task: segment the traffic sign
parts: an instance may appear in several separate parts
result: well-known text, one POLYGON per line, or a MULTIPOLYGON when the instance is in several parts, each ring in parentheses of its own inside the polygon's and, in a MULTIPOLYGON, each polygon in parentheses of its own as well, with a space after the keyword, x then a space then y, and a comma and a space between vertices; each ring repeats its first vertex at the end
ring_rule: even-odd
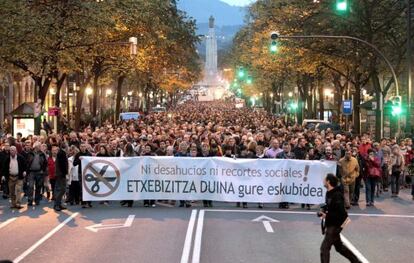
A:
POLYGON ((85 190, 91 195, 97 197, 105 197, 109 196, 114 193, 117 189, 120 183, 120 172, 118 168, 111 162, 104 160, 96 160, 87 164, 83 171, 83 185, 85 190))
POLYGON ((344 100, 342 106, 342 111, 344 115, 352 115, 352 108, 353 110, 352 100, 344 100))

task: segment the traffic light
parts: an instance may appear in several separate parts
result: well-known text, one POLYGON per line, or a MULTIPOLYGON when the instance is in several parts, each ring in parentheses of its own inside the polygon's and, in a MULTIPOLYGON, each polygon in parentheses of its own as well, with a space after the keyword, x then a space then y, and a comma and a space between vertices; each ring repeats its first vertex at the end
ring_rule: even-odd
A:
POLYGON ((336 0, 336 10, 340 12, 344 12, 348 11, 349 5, 348 0, 336 0))
POLYGON ((390 98, 390 99, 392 103, 391 110, 391 115, 394 116, 400 116, 402 112, 401 97, 402 96, 394 96, 390 98))
POLYGON ((278 50, 277 40, 279 36, 279 33, 277 32, 272 32, 270 37, 271 37, 272 42, 271 40, 270 51, 272 53, 276 53, 278 50))
POLYGON ((289 102, 288 107, 288 108, 291 112, 295 112, 298 108, 298 104, 296 102, 293 101, 289 102))
POLYGON ((246 80, 246 84, 251 85, 253 82, 253 80, 251 76, 248 76, 246 80))
POLYGON ((277 43, 274 39, 271 43, 270 50, 271 53, 276 53, 278 50, 277 43))
POLYGON ((244 69, 243 68, 239 68, 237 74, 237 75, 239 79, 243 79, 244 78, 246 74, 244 69))

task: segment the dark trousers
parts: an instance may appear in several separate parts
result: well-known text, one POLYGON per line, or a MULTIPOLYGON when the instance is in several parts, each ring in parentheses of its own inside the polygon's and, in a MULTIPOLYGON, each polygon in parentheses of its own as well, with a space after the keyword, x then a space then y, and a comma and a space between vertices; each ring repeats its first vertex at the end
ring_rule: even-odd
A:
POLYGON ((329 226, 326 230, 324 239, 321 245, 320 251, 321 263, 329 263, 330 261, 330 250, 332 246, 333 245, 338 253, 339 253, 353 263, 357 263, 360 262, 358 258, 354 255, 352 251, 347 248, 342 242, 340 236, 341 228, 333 226, 329 226))
POLYGON ((64 177, 56 177, 55 181, 54 196, 54 206, 56 207, 60 207, 62 204, 62 199, 66 191, 66 178, 64 177))
POLYGON ((57 179, 49 179, 50 185, 51 185, 52 197, 54 198, 56 193, 55 191, 56 183, 57 179))
POLYGON ((414 174, 412 175, 411 176, 411 184, 412 188, 411 193, 414 198, 414 174))
POLYGON ((81 186, 79 181, 72 181, 69 187, 69 201, 72 205, 74 203, 79 204, 81 201, 81 186))
POLYGON ((155 204, 155 200, 144 200, 144 205, 148 205, 153 206, 151 205, 155 204))
MULTIPOLYGON (((82 196, 83 189, 82 191, 83 187, 82 182, 79 182, 80 188, 81 203, 84 208, 87 205, 91 207, 92 207, 92 205, 91 201, 84 201, 83 198, 83 194, 82 196)), ((81 178, 81 175, 79 175, 79 178, 81 178)))
POLYGON ((383 165, 382 168, 382 175, 381 180, 382 186, 384 190, 387 190, 389 185, 389 180, 388 167, 387 165, 383 165))
POLYGON ((29 173, 28 182, 28 202, 29 204, 33 203, 33 191, 34 193, 34 200, 36 204, 39 204, 42 198, 41 194, 41 190, 44 185, 44 175, 43 173, 35 172, 31 172, 29 173))
POLYGON ((375 192, 376 186, 378 180, 377 177, 368 177, 365 179, 366 193, 366 203, 374 203, 375 192))
POLYGON ((191 202, 187 200, 180 200, 180 207, 186 206, 190 206, 191 204, 191 202))
POLYGON ((401 172, 399 171, 395 171, 397 172, 392 172, 391 177, 391 186, 392 194, 399 194, 400 186, 400 176, 401 172))
POLYGON ((361 183, 362 177, 360 177, 360 176, 356 178, 355 183, 355 187, 353 197, 353 201, 354 203, 358 203, 359 202, 360 194, 361 183))

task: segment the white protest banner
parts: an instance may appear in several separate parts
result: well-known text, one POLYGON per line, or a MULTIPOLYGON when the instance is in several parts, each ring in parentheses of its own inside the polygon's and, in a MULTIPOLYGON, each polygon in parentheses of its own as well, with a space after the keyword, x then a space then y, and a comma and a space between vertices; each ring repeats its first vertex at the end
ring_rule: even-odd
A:
POLYGON ((325 189, 323 185, 323 178, 329 173, 336 173, 336 162, 321 161, 263 159, 236 159, 220 157, 202 158, 180 157, 138 157, 122 158, 82 157, 82 169, 83 199, 88 201, 111 200, 139 200, 144 199, 165 200, 207 200, 237 202, 253 202, 272 203, 285 202, 315 204, 319 204, 324 202, 325 189))

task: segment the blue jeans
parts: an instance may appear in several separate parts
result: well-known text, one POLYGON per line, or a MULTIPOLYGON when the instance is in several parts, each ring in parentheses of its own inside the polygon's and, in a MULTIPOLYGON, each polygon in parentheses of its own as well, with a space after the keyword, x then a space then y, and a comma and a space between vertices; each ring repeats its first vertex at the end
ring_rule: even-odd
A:
POLYGON ((378 179, 377 177, 368 177, 365 179, 366 193, 366 203, 374 203, 375 192, 376 186, 378 179))

